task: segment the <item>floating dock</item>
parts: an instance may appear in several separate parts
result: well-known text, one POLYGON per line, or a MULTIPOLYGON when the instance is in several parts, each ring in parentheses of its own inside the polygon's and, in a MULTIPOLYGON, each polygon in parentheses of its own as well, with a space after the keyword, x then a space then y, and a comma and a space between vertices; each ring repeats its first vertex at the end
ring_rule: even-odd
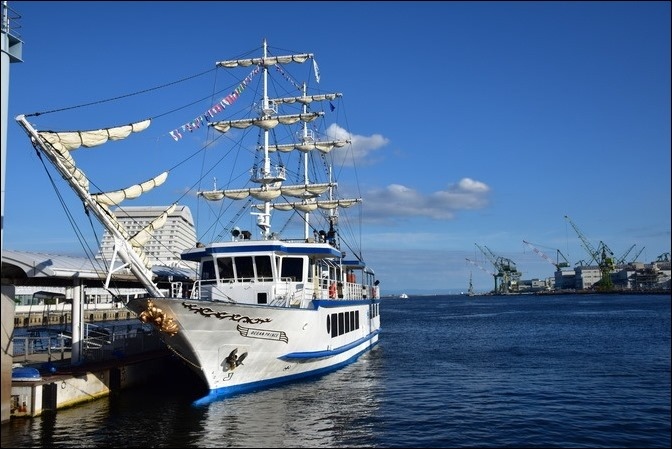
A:
POLYGON ((36 417, 45 412, 51 412, 76 405, 106 396, 113 392, 150 383, 158 377, 164 376, 176 363, 168 349, 164 348, 114 359, 84 364, 77 366, 71 366, 69 357, 55 362, 47 358, 47 354, 41 354, 42 360, 31 358, 31 364, 21 363, 25 367, 35 367, 40 371, 41 379, 33 380, 12 380, 11 386, 10 417, 36 417))

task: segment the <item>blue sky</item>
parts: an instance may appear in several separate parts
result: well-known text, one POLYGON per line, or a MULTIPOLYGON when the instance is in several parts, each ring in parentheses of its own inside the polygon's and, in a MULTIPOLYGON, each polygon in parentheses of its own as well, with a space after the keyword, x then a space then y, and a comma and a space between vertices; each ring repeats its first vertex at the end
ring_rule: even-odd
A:
MULTIPOLYGON (((554 260, 558 249, 574 264, 589 257, 565 216, 569 216, 594 247, 605 241, 618 258, 634 245, 629 258, 642 250, 638 261, 650 262, 670 249, 670 2, 200 2, 9 2, 21 16, 19 32, 24 43, 23 62, 11 65, 5 201, 4 249, 72 254, 83 253, 47 176, 23 132, 13 120, 16 115, 82 104, 151 87, 212 69, 215 61, 234 57, 259 46, 265 37, 275 47, 315 53, 324 86, 345 93, 348 122, 339 124, 358 137, 359 180, 367 215, 373 222, 363 236, 364 254, 381 281, 382 293, 465 291, 471 272, 476 290, 491 290, 493 278, 464 259, 469 258, 491 271, 492 267, 475 244, 514 261, 525 279, 551 277, 555 268, 522 242, 526 239, 554 260)), ((82 208, 59 178, 55 180, 77 214, 82 208)), ((110 164, 87 169, 91 178, 110 173, 110 164)), ((82 112, 80 116, 88 120, 99 118, 82 112)))

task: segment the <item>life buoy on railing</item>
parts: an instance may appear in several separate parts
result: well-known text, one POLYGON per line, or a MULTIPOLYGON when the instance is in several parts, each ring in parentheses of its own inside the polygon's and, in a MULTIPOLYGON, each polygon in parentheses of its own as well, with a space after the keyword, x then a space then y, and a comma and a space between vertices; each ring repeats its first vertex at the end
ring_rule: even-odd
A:
POLYGON ((330 298, 334 299, 336 296, 336 283, 334 282, 332 282, 329 287, 329 298, 330 298))

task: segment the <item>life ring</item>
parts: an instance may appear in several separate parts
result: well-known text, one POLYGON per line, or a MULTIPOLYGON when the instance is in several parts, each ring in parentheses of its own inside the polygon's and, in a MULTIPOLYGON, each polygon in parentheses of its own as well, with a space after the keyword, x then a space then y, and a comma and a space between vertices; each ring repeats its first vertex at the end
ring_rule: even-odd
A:
POLYGON ((329 291, 328 289, 329 294, 329 298, 330 298, 334 299, 336 296, 336 283, 334 282, 332 282, 329 287, 329 291))

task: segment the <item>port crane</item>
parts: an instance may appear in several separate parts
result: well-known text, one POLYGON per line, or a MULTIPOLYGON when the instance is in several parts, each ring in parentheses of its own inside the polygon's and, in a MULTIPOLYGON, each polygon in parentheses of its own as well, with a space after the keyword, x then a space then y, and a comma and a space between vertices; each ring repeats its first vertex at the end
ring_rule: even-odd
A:
MULTIPOLYGON (((497 277, 497 273, 488 270, 481 265, 476 262, 469 259, 470 258, 465 258, 467 262, 475 266, 489 275, 492 276, 495 281, 495 287, 496 289, 497 277)), ((470 281, 471 283, 471 278, 470 281)))
POLYGON ((481 265, 476 262, 471 260, 468 258, 466 258, 466 261, 471 264, 475 266, 483 271, 489 275, 493 276, 493 277, 497 276, 497 274, 493 272, 488 270, 481 265))
POLYGON ((631 258, 630 263, 632 263, 636 262, 639 257, 643 251, 644 251, 645 247, 642 247, 636 254, 636 255, 631 258))
POLYGON ((587 263, 595 262, 600 269, 601 275, 601 279, 599 283, 599 288, 603 290, 611 290, 613 286, 611 275, 615 265, 612 250, 601 240, 597 250, 594 248, 583 234, 575 223, 565 214, 565 219, 569 222, 577 234, 582 243, 582 245, 591 257, 591 260, 587 263))
POLYGON ((517 287, 521 274, 517 269, 515 263, 510 259, 495 255, 487 246, 483 248, 477 244, 475 244, 487 259, 492 263, 495 268, 497 273, 495 277, 495 292, 504 293, 510 293, 514 286, 517 287), (498 289, 497 282, 497 278, 502 278, 498 289))
POLYGON ((625 252, 621 257, 617 259, 616 263, 617 265, 621 265, 625 264, 626 259, 630 252, 635 248, 636 244, 633 244, 629 249, 625 251, 625 252))
POLYGON ((632 263, 636 262, 639 257, 645 248, 646 247, 642 247, 628 262, 627 258, 631 251, 635 248, 636 244, 633 244, 616 262, 617 265, 621 265, 629 263, 632 263))
POLYGON ((568 261, 559 249, 556 250, 556 262, 552 261, 549 256, 548 256, 536 247, 531 243, 523 239, 523 243, 530 247, 533 251, 539 255, 544 259, 556 267, 556 271, 560 271, 564 268, 568 268, 570 265, 568 261), (563 262, 559 261, 562 256, 563 262))

